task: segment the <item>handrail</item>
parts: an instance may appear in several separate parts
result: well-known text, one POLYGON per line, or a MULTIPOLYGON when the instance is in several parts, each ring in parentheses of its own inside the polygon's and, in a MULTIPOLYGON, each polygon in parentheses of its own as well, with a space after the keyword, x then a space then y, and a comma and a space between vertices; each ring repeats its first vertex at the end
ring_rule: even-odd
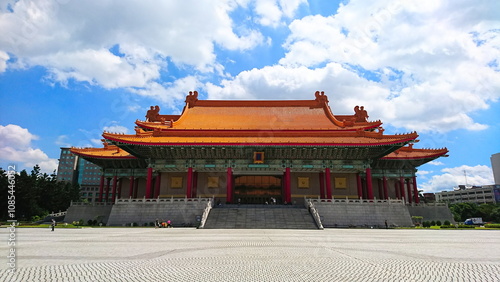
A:
POLYGON ((200 229, 204 228, 206 221, 210 212, 213 207, 213 198, 210 198, 204 210, 199 227, 200 229))
POLYGON ((53 212, 48 215, 49 216, 53 217, 57 217, 62 216, 67 214, 67 211, 61 212, 62 211, 55 213, 53 212))
POLYGON ((324 228, 322 224, 320 216, 314 204, 311 200, 312 199, 305 199, 305 203, 308 210, 311 214, 315 222, 318 227, 318 229, 323 230, 324 228))

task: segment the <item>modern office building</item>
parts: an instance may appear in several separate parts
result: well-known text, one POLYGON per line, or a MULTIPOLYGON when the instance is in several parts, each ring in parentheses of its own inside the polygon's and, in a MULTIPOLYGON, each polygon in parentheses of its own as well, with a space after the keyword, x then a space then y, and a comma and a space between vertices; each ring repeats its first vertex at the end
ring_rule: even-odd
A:
POLYGON ((500 153, 495 153, 497 154, 493 154, 490 159, 492 167, 494 179, 496 185, 500 185, 500 153))
POLYGON ((100 182, 101 168, 97 165, 84 159, 77 155, 71 153, 70 148, 62 147, 57 171, 57 181, 71 182, 73 184, 79 184, 81 199, 90 202, 95 202, 99 195, 99 186, 100 182))
POLYGON ((458 203, 462 203, 489 204, 493 204, 500 203, 500 185, 493 185, 473 186, 467 187, 464 185, 459 185, 459 187, 452 191, 446 191, 435 193, 436 201, 441 202, 446 202, 450 204, 458 203))

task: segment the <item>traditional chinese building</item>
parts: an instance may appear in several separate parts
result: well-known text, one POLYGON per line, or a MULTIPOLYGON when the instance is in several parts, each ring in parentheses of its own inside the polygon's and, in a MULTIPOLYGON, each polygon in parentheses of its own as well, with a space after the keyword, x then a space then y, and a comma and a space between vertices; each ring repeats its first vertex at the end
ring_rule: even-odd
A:
POLYGON ((158 106, 150 108, 144 121, 136 120, 135 134, 103 133, 104 148, 72 148, 70 152, 102 167, 99 190, 99 201, 105 200, 102 195, 112 194, 111 202, 118 198, 182 198, 213 197, 223 203, 303 203, 304 198, 385 199, 403 199, 407 203, 419 203, 418 188, 415 174, 419 166, 447 154, 447 149, 422 149, 412 148, 418 137, 416 132, 391 135, 384 132, 381 121, 369 121, 367 111, 362 107, 356 106, 352 115, 339 115, 332 113, 327 96, 322 92, 316 92, 314 100, 253 101, 199 100, 196 90, 187 96, 184 109, 180 115, 162 115, 158 106))

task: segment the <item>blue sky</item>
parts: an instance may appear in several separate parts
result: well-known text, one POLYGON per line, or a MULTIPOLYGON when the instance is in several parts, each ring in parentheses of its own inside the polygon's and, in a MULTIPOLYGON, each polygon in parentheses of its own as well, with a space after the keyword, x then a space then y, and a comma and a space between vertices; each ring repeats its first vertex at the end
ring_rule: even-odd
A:
POLYGON ((133 133, 134 120, 143 118, 150 105, 160 105, 162 114, 180 113, 188 91, 197 90, 203 99, 314 99, 314 91, 326 91, 334 114, 352 114, 355 105, 364 105, 372 120, 382 120, 386 135, 417 131, 420 135, 416 148, 449 148, 449 156, 419 167, 418 186, 426 192, 448 190, 465 182, 476 185, 493 184, 490 156, 500 152, 500 21, 498 1, 366 1, 247 0, 159 1, 20 1, 0 0, 0 152, 0 168, 14 163, 19 170, 39 164, 46 173, 55 170, 61 146, 100 146, 102 131, 133 133))

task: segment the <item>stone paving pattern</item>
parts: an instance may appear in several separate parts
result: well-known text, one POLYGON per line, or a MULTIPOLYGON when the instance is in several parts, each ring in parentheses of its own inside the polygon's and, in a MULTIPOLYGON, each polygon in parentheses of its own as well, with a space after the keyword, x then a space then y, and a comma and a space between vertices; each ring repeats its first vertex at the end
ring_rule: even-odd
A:
POLYGON ((16 244, 17 270, 15 274, 8 274, 7 258, 8 250, 7 239, 9 235, 7 228, 2 228, 0 237, 5 242, 0 245, 1 260, 0 281, 316 281, 500 281, 500 231, 478 230, 348 229, 303 230, 221 229, 170 228, 165 229, 145 228, 99 228, 65 229, 57 228, 53 233, 48 229, 16 228, 16 244))

